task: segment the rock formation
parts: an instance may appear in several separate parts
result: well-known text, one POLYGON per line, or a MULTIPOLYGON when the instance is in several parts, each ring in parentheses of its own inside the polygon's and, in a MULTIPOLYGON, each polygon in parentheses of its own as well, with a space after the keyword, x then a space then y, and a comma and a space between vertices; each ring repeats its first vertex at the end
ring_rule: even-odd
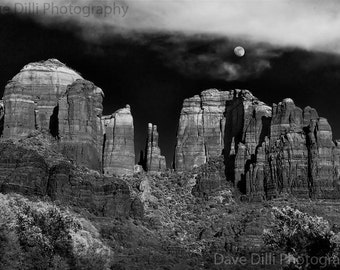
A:
POLYGON ((49 60, 35 63, 31 63, 25 66, 6 86, 3 99, 6 115, 4 122, 4 129, 3 134, 4 138, 12 138, 24 136, 28 134, 34 130, 49 131, 50 117, 51 117, 60 97, 66 92, 67 86, 71 84, 76 80, 82 78, 78 73, 67 67, 56 59, 49 60))
POLYGON ((104 171, 106 175, 115 175, 132 174, 135 161, 133 119, 129 108, 121 109, 111 116, 103 117, 102 112, 103 91, 92 83, 83 79, 79 74, 55 59, 28 64, 10 81, 6 87, 3 100, 3 107, 0 103, 0 132, 4 138, 22 138, 37 130, 54 137, 59 150, 69 158, 78 163, 100 172, 104 171), (5 110, 5 117, 1 116, 5 110))
POLYGON ((104 139, 103 162, 103 168, 104 174, 109 175, 128 175, 134 173, 135 158, 134 141, 134 131, 133 118, 131 114, 130 106, 128 104, 125 108, 121 109, 109 116, 104 116, 102 119, 105 135, 104 139))
POLYGON ((148 125, 148 133, 146 145, 145 156, 144 160, 145 164, 145 167, 146 171, 151 172, 158 172, 166 170, 166 162, 165 157, 161 155, 161 151, 159 147, 158 142, 159 135, 157 130, 157 126, 150 123, 148 125))
POLYGON ((128 186, 124 181, 116 178, 103 176, 97 172, 82 168, 73 164, 55 149, 54 144, 47 138, 38 133, 30 137, 19 140, 3 140, 0 145, 0 192, 4 193, 9 192, 15 192, 28 195, 48 196, 53 200, 57 200, 64 203, 68 203, 86 208, 91 212, 99 216, 122 217, 129 216, 131 208, 132 200, 128 186))
POLYGON ((102 122, 101 124, 103 94, 102 90, 89 81, 81 80, 76 80, 73 84, 69 85, 65 93, 60 99, 55 111, 56 118, 51 117, 51 127, 57 124, 58 130, 51 129, 51 134, 57 136, 59 140, 60 151, 68 157, 83 165, 95 170, 100 171, 102 167, 101 164, 102 155, 103 137, 102 122), (53 124, 53 120, 58 123, 53 124))
MULTIPOLYGON (((178 133, 175 160, 176 169, 180 171, 198 166, 214 157, 218 157, 223 150, 225 158, 226 171, 226 179, 234 184, 242 194, 246 194, 253 199, 272 198, 286 194, 290 194, 306 198, 339 198, 339 156, 340 150, 337 142, 333 142, 331 129, 326 119, 319 117, 314 109, 307 107, 303 110, 296 106, 292 99, 285 99, 281 102, 270 107, 259 100, 246 90, 218 91, 213 89, 202 92, 201 97, 198 96, 185 100, 181 114, 178 133)), ((203 179, 198 180, 201 187, 205 186, 203 179)))
POLYGON ((194 166, 198 166, 203 164, 208 160, 210 156, 216 156, 221 155, 224 147, 224 139, 225 119, 223 115, 225 108, 226 100, 232 98, 231 93, 227 92, 221 92, 215 89, 203 91, 200 96, 195 96, 184 101, 180 117, 179 126, 177 134, 177 143, 175 153, 175 168, 179 171, 189 170, 194 166))
MULTIPOLYGON (((211 89, 184 101, 180 117, 174 160, 174 165, 177 171, 186 171, 202 165, 194 193, 210 193, 223 186, 223 172, 228 183, 253 199, 272 198, 286 194, 290 194, 306 198, 338 198, 340 193, 340 143, 332 140, 332 130, 326 119, 319 116, 314 109, 307 107, 303 110, 295 105, 292 99, 286 99, 270 107, 260 101, 247 90, 220 91, 215 89, 211 89), (224 156, 224 167, 218 161, 224 156)), ((91 200, 95 205, 98 201, 94 192, 105 193, 108 186, 117 185, 108 183, 101 175, 112 176, 130 175, 140 170, 140 166, 135 168, 134 135, 134 123, 129 105, 109 116, 102 116, 103 91, 90 82, 85 80, 77 73, 54 58, 46 61, 28 64, 6 86, 3 100, 0 104, 0 133, 4 139, 23 139, 37 131, 48 136, 53 147, 70 161, 97 171, 98 176, 76 176, 75 170, 67 168, 63 165, 50 163, 37 152, 29 152, 30 147, 17 149, 17 145, 2 149, 5 154, 12 155, 7 161, 3 153, 3 166, 2 189, 14 189, 19 188, 22 193, 26 190, 43 195, 49 190, 51 197, 67 193, 63 188, 55 194, 55 188, 50 189, 52 183, 58 187, 68 176, 69 182, 64 184, 69 186, 75 176, 76 181, 74 194, 64 196, 77 197, 84 190, 88 191, 80 180, 83 177, 96 183, 86 184, 92 186, 91 200)), ((166 170, 165 158, 161 154, 158 144, 158 134, 156 125, 149 124, 146 150, 142 160, 145 170, 152 172, 166 170)))

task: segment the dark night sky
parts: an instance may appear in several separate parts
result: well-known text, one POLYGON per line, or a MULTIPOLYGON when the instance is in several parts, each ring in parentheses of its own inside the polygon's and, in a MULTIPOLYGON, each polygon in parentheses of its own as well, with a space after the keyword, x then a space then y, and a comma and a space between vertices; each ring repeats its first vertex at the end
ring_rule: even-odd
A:
MULTIPOLYGON (((147 123, 151 122, 158 125, 160 136, 160 145, 162 153, 166 155, 169 167, 172 157, 176 138, 176 131, 182 103, 185 98, 195 95, 208 88, 217 88, 225 90, 236 88, 245 88, 251 90, 254 95, 268 104, 276 103, 287 97, 291 97, 300 108, 309 105, 317 109, 319 115, 327 118, 333 128, 334 138, 340 138, 340 122, 338 117, 340 110, 340 55, 311 52, 300 49, 279 49, 270 60, 271 68, 266 68, 257 75, 228 81, 219 76, 212 75, 204 69, 192 59, 201 55, 212 55, 217 48, 205 41, 179 43, 171 38, 176 34, 150 35, 144 39, 149 42, 140 42, 116 35, 109 36, 102 43, 87 41, 77 34, 77 28, 68 26, 65 31, 66 24, 55 26, 44 26, 28 18, 7 15, 0 17, 0 85, 2 93, 7 82, 26 64, 30 62, 55 58, 81 73, 84 78, 93 82, 104 90, 106 96, 104 102, 104 113, 109 114, 126 105, 131 104, 135 127, 136 157, 145 146, 147 123), (191 70, 196 64, 199 72, 188 72, 181 62, 188 52, 178 52, 183 45, 190 49, 189 61, 191 70), (175 64, 170 63, 172 57, 177 59, 175 64), (170 54, 173 48, 175 54, 170 54), (164 51, 170 51, 165 56, 164 51)), ((251 52, 256 46, 251 44, 244 58, 231 57, 231 61, 237 64, 247 66, 252 64, 251 52)), ((227 50, 238 43, 234 40, 226 46, 227 50)), ((216 43, 224 44, 219 38, 216 43)))

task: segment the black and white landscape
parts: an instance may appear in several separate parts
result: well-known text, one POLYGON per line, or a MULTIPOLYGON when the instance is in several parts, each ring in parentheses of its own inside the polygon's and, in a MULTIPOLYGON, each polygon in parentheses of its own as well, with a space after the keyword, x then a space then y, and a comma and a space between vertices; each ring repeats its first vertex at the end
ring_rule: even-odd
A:
POLYGON ((340 264, 340 139, 339 107, 340 67, 340 4, 337 0, 316 1, 219 0, 205 1, 183 0, 170 1, 166 0, 98 0, 12 1, 0 0, 0 86, 2 90, 0 110, 0 269, 228 269, 338 269, 340 264))

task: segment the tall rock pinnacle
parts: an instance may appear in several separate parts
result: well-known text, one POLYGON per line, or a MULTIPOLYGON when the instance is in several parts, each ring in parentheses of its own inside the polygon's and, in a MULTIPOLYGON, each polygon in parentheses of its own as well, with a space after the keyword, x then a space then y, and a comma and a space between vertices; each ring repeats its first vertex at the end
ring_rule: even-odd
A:
POLYGON ((157 172, 166 170, 166 162, 165 157, 161 155, 161 151, 159 147, 158 142, 159 135, 157 130, 157 126, 150 123, 148 125, 148 134, 146 146, 145 158, 145 162, 146 170, 150 172, 157 172))
POLYGON ((131 114, 130 106, 128 104, 125 108, 121 109, 109 116, 104 116, 102 120, 104 127, 105 141, 103 153, 103 169, 105 174, 110 175, 114 175, 133 174, 134 170, 135 161, 134 138, 134 129, 133 118, 131 114))

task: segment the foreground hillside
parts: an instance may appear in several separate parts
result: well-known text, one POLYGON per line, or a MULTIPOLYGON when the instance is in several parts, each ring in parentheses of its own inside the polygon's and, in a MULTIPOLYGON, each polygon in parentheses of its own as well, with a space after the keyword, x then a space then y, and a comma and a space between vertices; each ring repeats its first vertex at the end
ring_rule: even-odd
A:
POLYGON ((27 138, 16 141, 8 140, 1 143, 7 159, 0 159, 0 170, 12 173, 2 177, 0 200, 0 269, 137 269, 264 269, 277 269, 282 266, 266 262, 251 265, 249 260, 245 266, 237 263, 221 264, 221 258, 237 257, 241 255, 247 258, 253 253, 265 252, 268 248, 263 241, 263 231, 273 223, 272 211, 275 206, 282 207, 288 205, 310 214, 325 217, 329 222, 335 233, 340 226, 339 204, 332 201, 320 201, 298 200, 293 197, 283 197, 273 201, 253 202, 245 201, 234 189, 225 187, 207 192, 204 182, 207 176, 212 182, 218 180, 215 171, 220 169, 222 159, 217 159, 188 173, 165 172, 160 174, 140 173, 121 179, 102 178, 84 167, 78 167, 61 155, 53 151, 53 145, 42 134, 36 133, 27 138), (47 187, 55 179, 54 192, 40 193, 31 188, 43 182, 43 170, 47 171, 47 187), (60 165, 64 172, 52 177, 60 165), (96 186, 103 183, 105 188, 96 186), (42 163, 47 167, 42 170, 42 163))
POLYGON ((336 230, 339 223, 339 209, 336 204, 321 202, 279 201, 270 203, 223 203, 217 198, 211 198, 207 201, 201 201, 192 197, 189 193, 168 186, 175 183, 172 177, 151 177, 151 196, 156 196, 158 204, 150 203, 146 207, 145 217, 141 219, 101 218, 89 213, 86 209, 55 204, 50 201, 13 194, 0 195, 0 265, 2 270, 13 269, 264 269, 279 269, 280 265, 273 265, 269 262, 255 265, 234 265, 220 265, 220 257, 247 255, 253 252, 263 252, 267 250, 262 240, 263 229, 271 223, 272 206, 290 205, 308 213, 321 215, 329 219, 336 230))

